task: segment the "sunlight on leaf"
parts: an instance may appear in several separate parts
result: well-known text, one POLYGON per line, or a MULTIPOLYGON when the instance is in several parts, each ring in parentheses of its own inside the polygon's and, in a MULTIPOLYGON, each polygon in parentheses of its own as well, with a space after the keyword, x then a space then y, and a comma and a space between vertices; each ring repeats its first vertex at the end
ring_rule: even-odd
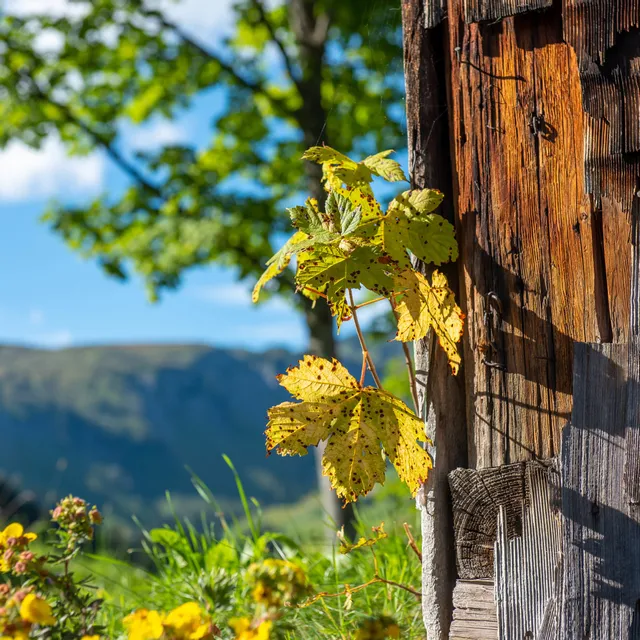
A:
POLYGON ((279 382, 300 402, 286 402, 268 410, 267 451, 277 450, 281 455, 306 455, 308 446, 317 446, 322 439, 327 441, 322 463, 324 475, 328 476, 337 494, 347 502, 356 500, 358 496, 367 494, 376 483, 384 483, 386 463, 383 454, 387 456, 396 469, 401 480, 407 484, 413 495, 426 479, 433 462, 421 444, 426 441, 423 423, 402 401, 381 390, 370 387, 362 387, 337 360, 330 361, 314 356, 305 356, 297 367, 278 377, 279 382))

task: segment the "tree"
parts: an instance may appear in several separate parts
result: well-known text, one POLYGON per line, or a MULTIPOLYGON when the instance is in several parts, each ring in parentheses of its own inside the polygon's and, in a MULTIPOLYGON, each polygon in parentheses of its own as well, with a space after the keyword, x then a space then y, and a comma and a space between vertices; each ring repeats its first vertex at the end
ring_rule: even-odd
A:
MULTIPOLYGON (((153 299, 163 290, 177 287, 185 270, 215 262, 235 267, 240 278, 258 275, 272 252, 271 239, 281 231, 283 202, 301 191, 323 200, 319 165, 298 162, 304 148, 334 141, 343 151, 361 154, 404 144, 400 102, 404 91, 397 66, 401 56, 400 13, 385 3, 297 0, 267 5, 263 0, 238 0, 233 7, 235 18, 234 32, 221 43, 199 42, 148 0, 97 0, 87 3, 75 0, 79 8, 62 16, 34 15, 26 17, 5 16, 0 23, 0 86, 1 90, 0 145, 16 139, 37 148, 47 136, 58 135, 71 153, 82 154, 99 148, 128 176, 127 190, 77 206, 56 206, 46 214, 47 221, 72 249, 98 261, 109 276, 125 279, 132 270, 142 276, 153 299), (225 92, 226 110, 213 123, 212 139, 201 145, 176 144, 130 155, 123 151, 119 131, 123 122, 144 123, 155 117, 170 118, 213 87, 225 92), (58 37, 62 46, 43 51, 38 37, 44 32, 58 37)), ((336 355, 329 308, 296 298, 309 326, 310 351, 329 358, 336 355)), ((331 496, 324 503, 339 526, 345 514, 331 496)), ((293 279, 288 278, 278 293, 293 294, 293 279)))
MULTIPOLYGON (((415 187, 439 187, 449 201, 460 247, 458 276, 461 304, 467 316, 462 377, 443 381, 442 364, 427 342, 417 345, 417 361, 427 393, 427 425, 437 449, 435 470, 425 491, 423 526, 425 548, 423 610, 429 638, 448 638, 455 578, 493 579, 493 545, 498 527, 493 510, 482 521, 483 551, 461 539, 455 491, 459 478, 480 478, 476 472, 450 473, 456 466, 485 471, 483 491, 490 504, 497 495, 487 479, 494 478, 511 513, 526 513, 525 497, 517 491, 518 463, 560 456, 565 465, 566 422, 581 418, 583 398, 574 397, 574 343, 630 342, 638 330, 637 186, 640 173, 638 62, 640 53, 639 10, 618 0, 563 3, 561 8, 546 0, 521 3, 403 0, 410 166, 415 187), (454 488, 452 512, 448 480, 454 488), (451 172, 442 160, 450 159, 451 172)), ((503 637, 511 638, 502 617, 506 608, 522 611, 528 607, 525 596, 517 602, 497 600, 503 637)), ((610 635, 604 627, 583 632, 591 637, 632 637, 638 622, 610 635)), ((566 469, 561 473, 581 474, 585 486, 587 469, 566 469)), ((561 600, 557 605, 562 616, 574 605, 561 600)), ((583 348, 576 348, 576 367, 586 359, 583 348)), ((476 619, 477 637, 497 637, 495 628, 484 636, 476 619)), ((543 637, 583 637, 564 628, 564 634, 543 637)), ((629 491, 626 475, 613 483, 629 491)), ((579 389, 584 389, 583 372, 578 370, 579 389)), ((564 586, 580 578, 564 575, 564 586)), ((562 502, 565 532, 570 525, 562 502)), ((592 582, 583 592, 599 590, 592 582)), ((605 510, 603 488, 599 508, 605 510)), ((528 632, 538 638, 539 627, 528 632)))

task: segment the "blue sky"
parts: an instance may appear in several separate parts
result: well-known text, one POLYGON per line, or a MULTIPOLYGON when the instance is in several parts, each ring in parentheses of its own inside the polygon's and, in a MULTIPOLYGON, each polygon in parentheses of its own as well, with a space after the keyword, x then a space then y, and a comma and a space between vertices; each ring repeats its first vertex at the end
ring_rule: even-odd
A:
MULTIPOLYGON (((232 271, 214 267, 190 271, 178 291, 165 293, 160 303, 152 304, 147 301, 142 283, 135 278, 124 284, 106 277, 96 265, 71 252, 39 219, 50 199, 88 199, 120 186, 123 178, 117 169, 99 152, 85 158, 67 158, 59 141, 50 138, 41 151, 33 151, 19 144, 12 144, 0 153, 0 274, 0 342, 52 348, 89 344, 167 342, 204 342, 222 346, 237 346, 258 349, 279 345, 300 349, 306 339, 305 324, 278 299, 256 306, 250 302, 251 283, 238 283, 232 271)), ((209 133, 208 123, 224 97, 213 92, 197 102, 193 108, 174 121, 155 121, 144 127, 127 131, 125 145, 140 148, 154 144, 196 140, 209 133)), ((174 18, 197 35, 206 39, 218 38, 228 22, 228 0, 183 0, 171 8, 174 18)), ((5 7, 16 12, 39 11, 43 6, 52 11, 67 11, 66 0, 7 0, 5 7)))

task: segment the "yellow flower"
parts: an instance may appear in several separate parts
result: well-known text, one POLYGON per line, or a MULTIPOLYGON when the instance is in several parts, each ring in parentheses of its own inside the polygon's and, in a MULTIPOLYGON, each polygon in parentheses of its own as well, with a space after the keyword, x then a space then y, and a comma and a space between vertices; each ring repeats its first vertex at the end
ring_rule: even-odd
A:
POLYGON ((199 605, 194 602, 189 602, 178 607, 168 614, 164 622, 165 627, 169 627, 172 632, 172 636, 177 640, 200 640, 209 634, 210 628, 210 623, 205 620, 203 613, 199 605))
POLYGON ((24 537, 29 543, 37 538, 36 534, 27 532, 26 534, 22 525, 18 523, 10 523, 0 534, 0 547, 7 546, 7 541, 11 538, 19 538, 24 537))
POLYGON ((124 618, 123 622, 128 631, 128 636, 129 640, 158 640, 162 636, 164 631, 163 624, 163 617, 157 611, 142 609, 136 611, 124 618))
POLYGON ((98 635, 92 635, 90 636, 86 635, 82 637, 81 640, 100 640, 100 636, 98 635))
POLYGON ((263 621, 257 628, 253 629, 251 627, 251 620, 246 617, 241 618, 232 618, 229 623, 236 635, 235 640, 270 640, 271 637, 272 621, 270 620, 263 621))
POLYGON ((42 598, 31 593, 25 597, 20 606, 20 615, 23 620, 27 622, 34 623, 47 626, 55 624, 56 620, 52 615, 52 610, 49 604, 42 598))

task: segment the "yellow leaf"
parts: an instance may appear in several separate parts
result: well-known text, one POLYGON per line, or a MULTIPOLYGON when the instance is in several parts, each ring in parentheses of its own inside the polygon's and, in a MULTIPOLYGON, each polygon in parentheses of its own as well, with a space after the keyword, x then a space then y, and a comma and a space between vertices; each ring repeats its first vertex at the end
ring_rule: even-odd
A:
POLYGON ((252 302, 255 303, 258 301, 261 291, 265 284, 283 272, 289 264, 294 251, 292 251, 299 243, 307 238, 307 235, 301 232, 295 232, 283 246, 267 263, 267 267, 255 285, 252 294, 252 302))
POLYGON ((431 285, 423 275, 412 270, 405 270, 395 277, 396 292, 403 291, 404 295, 396 307, 398 318, 398 331, 396 339, 405 342, 421 339, 427 334, 429 328, 433 328, 448 358, 449 364, 455 376, 458 372, 461 360, 457 345, 462 336, 464 316, 455 302, 454 294, 448 286, 447 278, 441 273, 434 271, 431 285))
POLYGON ((363 164, 371 171, 375 174, 390 182, 403 181, 408 181, 399 163, 393 160, 388 159, 388 156, 395 152, 392 150, 387 150, 368 157, 363 160, 363 164))
POLYGON ((290 369, 277 379, 299 402, 286 402, 270 409, 267 435, 267 449, 269 453, 275 449, 282 455, 306 455, 308 446, 317 446, 322 439, 327 441, 322 463, 324 475, 328 476, 337 494, 347 502, 369 492, 375 484, 384 482, 386 464, 383 454, 392 462, 401 478, 414 494, 425 480, 432 465, 431 459, 419 442, 427 442, 422 422, 403 402, 384 391, 369 387, 363 388, 337 360, 330 361, 314 356, 305 356, 298 367, 290 369))
POLYGON ((279 275, 288 265, 290 261, 290 257, 286 257, 282 263, 275 262, 269 265, 255 284, 252 294, 252 302, 257 303, 262 289, 266 283, 279 275))

